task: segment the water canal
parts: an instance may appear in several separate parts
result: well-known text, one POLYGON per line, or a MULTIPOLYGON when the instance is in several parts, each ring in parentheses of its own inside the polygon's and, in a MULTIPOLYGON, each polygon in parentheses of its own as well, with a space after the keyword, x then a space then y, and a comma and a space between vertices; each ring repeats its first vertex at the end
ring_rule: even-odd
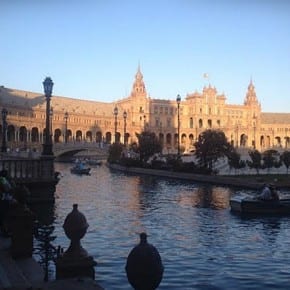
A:
POLYGON ((79 204, 79 210, 84 213, 89 224, 88 231, 82 241, 82 245, 94 258, 99 263, 96 267, 96 281, 107 290, 131 289, 126 277, 125 269, 126 259, 130 251, 139 241, 139 232, 147 231, 149 242, 156 246, 162 258, 165 270, 160 289, 289 289, 290 273, 290 217, 250 218, 246 219, 229 213, 229 198, 235 191, 227 187, 206 186, 190 182, 145 176, 127 176, 120 172, 111 172, 105 165, 93 168, 90 176, 77 176, 70 173, 70 164, 57 163, 55 168, 63 174, 57 187, 53 223, 55 227, 54 233, 57 237, 53 243, 68 248, 69 242, 62 228, 65 217, 71 210, 74 203, 79 204))

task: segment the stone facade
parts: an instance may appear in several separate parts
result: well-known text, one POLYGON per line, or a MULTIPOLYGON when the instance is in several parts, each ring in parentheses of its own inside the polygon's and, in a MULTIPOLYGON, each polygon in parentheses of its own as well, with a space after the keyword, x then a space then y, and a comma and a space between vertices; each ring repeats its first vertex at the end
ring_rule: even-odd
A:
MULTIPOLYGON (((202 92, 194 92, 183 97, 178 108, 176 100, 169 100, 153 99, 148 96, 141 71, 139 67, 135 76, 131 93, 128 97, 109 103, 76 99, 65 97, 55 96, 51 97, 51 129, 54 143, 62 143, 66 141, 65 132, 67 132, 67 142, 95 142, 99 144, 109 144, 115 141, 130 144, 137 141, 136 134, 144 130, 153 131, 163 144, 164 152, 169 153, 176 153, 178 144, 178 113, 180 122, 180 149, 187 151, 193 149, 193 145, 200 133, 206 129, 219 129, 224 131, 229 141, 235 146, 263 150, 271 148, 288 148, 290 131, 290 113, 262 113, 261 106, 256 95, 255 88, 251 80, 246 92, 243 105, 226 104, 226 96, 217 92, 216 88, 209 85, 204 87, 202 92)), ((6 88, 2 86, 0 90, 0 108, 8 109, 7 122, 7 136, 8 148, 36 148, 43 143, 46 117, 46 101, 44 95, 20 90, 6 88)), ((1 122, 1 133, 3 127, 1 122)))

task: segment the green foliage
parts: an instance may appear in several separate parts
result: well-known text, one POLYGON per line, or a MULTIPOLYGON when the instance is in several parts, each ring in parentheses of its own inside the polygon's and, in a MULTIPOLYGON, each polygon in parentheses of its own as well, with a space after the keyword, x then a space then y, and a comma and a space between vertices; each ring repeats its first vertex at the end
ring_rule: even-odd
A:
POLYGON ((135 149, 140 155, 140 160, 144 163, 148 161, 148 159, 156 153, 158 153, 162 152, 162 146, 154 132, 144 131, 139 134, 137 132, 136 135, 138 139, 138 144, 136 149, 135 149))
POLYGON ((275 150, 267 150, 263 152, 262 156, 263 164, 263 168, 267 168, 268 174, 271 168, 275 167, 276 162, 276 158, 277 154, 280 154, 275 150))
POLYGON ((234 170, 243 168, 247 165, 246 164, 244 160, 241 160, 241 155, 234 149, 227 153, 228 163, 228 164, 231 170, 232 168, 236 169, 234 170))
POLYGON ((285 151, 281 154, 280 159, 280 160, 286 167, 287 173, 288 175, 288 171, 290 164, 290 151, 285 151))
POLYGON ((120 161, 123 149, 123 145, 119 143, 112 143, 114 144, 110 145, 108 152, 108 157, 107 161, 110 163, 118 163, 120 161))
POLYGON ((170 168, 175 171, 179 171, 182 165, 182 161, 180 157, 179 156, 170 154, 171 155, 167 155, 166 160, 166 161, 168 168, 170 168))
POLYGON ((228 142, 226 137, 224 133, 220 130, 213 130, 209 129, 204 131, 203 133, 199 135, 198 141, 194 144, 196 149, 195 153, 201 167, 209 168, 212 172, 213 165, 218 159, 222 157, 227 156, 228 153, 232 151, 232 145, 228 142))
POLYGON ((247 160, 247 164, 250 168, 254 168, 257 172, 258 175, 259 173, 259 171, 262 167, 261 160, 262 162, 262 157, 261 153, 257 150, 250 150, 248 153, 251 159, 252 160, 247 160))
POLYGON ((120 164, 123 166, 130 167, 142 167, 142 162, 138 159, 126 157, 122 157, 120 160, 120 164))

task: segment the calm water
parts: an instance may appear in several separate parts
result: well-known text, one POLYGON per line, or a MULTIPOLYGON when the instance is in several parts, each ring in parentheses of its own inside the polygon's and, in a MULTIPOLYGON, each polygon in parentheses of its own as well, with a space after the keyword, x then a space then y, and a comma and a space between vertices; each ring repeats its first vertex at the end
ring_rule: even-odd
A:
POLYGON ((229 197, 236 192, 226 187, 205 186, 189 182, 144 176, 125 175, 119 172, 112 172, 105 166, 93 168, 90 176, 82 176, 72 175, 69 170, 72 165, 58 163, 55 168, 64 175, 57 186, 54 220, 56 238, 52 244, 68 248, 69 242, 62 228, 65 217, 72 209, 72 204, 77 203, 80 211, 84 213, 89 224, 88 232, 82 240, 82 245, 98 263, 96 267, 96 281, 107 290, 122 289, 131 289, 126 277, 125 269, 126 259, 130 251, 139 241, 138 233, 145 231, 149 235, 148 240, 158 249, 165 267, 164 277, 158 289, 290 289, 290 217, 278 218, 273 217, 244 219, 229 212, 229 197))

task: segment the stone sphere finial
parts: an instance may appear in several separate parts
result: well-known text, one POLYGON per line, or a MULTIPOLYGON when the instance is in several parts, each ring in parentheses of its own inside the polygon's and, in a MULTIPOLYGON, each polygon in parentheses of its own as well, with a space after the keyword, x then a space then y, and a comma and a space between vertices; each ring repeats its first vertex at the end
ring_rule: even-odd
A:
POLYGON ((65 253, 65 255, 83 256, 87 256, 88 255, 86 251, 81 247, 80 242, 80 241, 84 236, 86 232, 89 225, 88 224, 85 217, 82 213, 78 211, 78 206, 77 204, 73 204, 73 209, 67 216, 64 222, 63 227, 66 235, 71 241, 70 247, 69 248, 65 253))
POLYGON ((94 279, 95 273, 94 267, 97 265, 92 256, 89 256, 87 252, 81 245, 80 241, 84 236, 89 226, 84 215, 78 211, 78 205, 73 203, 73 210, 69 213, 65 219, 63 226, 66 236, 71 240, 69 248, 61 255, 56 259, 56 279, 72 278, 79 277, 89 277, 94 279))
POLYGON ((127 259, 126 268, 127 277, 129 282, 135 290, 153 290, 157 288, 162 280, 164 268, 162 264, 161 258, 157 249, 152 245, 147 242, 147 233, 140 233, 140 243, 132 249, 127 259))

